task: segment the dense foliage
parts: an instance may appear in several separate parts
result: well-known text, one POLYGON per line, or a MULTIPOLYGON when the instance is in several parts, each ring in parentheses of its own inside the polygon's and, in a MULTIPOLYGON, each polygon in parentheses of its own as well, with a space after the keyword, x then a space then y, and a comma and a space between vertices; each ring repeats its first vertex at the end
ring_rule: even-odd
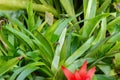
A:
POLYGON ((66 80, 66 79, 61 69, 61 66, 64 66, 73 72, 81 67, 84 61, 87 60, 88 62, 88 69, 96 65, 96 71, 94 76, 92 80, 119 80, 120 70, 120 15, 120 0, 0 0, 0 80, 66 80))

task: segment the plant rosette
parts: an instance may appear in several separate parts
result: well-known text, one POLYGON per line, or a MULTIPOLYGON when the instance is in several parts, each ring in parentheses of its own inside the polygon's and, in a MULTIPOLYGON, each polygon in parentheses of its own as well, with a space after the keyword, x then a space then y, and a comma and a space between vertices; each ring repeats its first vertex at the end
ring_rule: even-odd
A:
POLYGON ((96 70, 96 67, 95 66, 93 67, 88 71, 87 70, 87 61, 85 61, 82 66, 80 70, 79 71, 77 70, 73 73, 69 70, 63 66, 61 67, 63 72, 64 72, 64 74, 68 80, 91 80, 96 70))

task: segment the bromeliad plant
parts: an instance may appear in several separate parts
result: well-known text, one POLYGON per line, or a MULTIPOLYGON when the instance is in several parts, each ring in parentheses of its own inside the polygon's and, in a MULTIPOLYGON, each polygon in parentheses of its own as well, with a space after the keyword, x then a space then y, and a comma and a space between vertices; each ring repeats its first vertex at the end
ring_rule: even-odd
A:
MULTIPOLYGON (((118 74, 119 66, 120 60, 119 62, 119 57, 116 56, 119 54, 120 44, 120 35, 119 22, 120 18, 117 13, 110 13, 116 10, 111 10, 111 6, 112 0, 107 0, 103 1, 99 0, 83 0, 80 7, 78 1, 66 0, 34 0, 33 2, 28 0, 22 2, 18 0, 15 1, 11 0, 9 1, 9 5, 5 5, 6 3, 2 0, 0 0, 0 9, 25 9, 27 10, 27 15, 24 10, 17 12, 19 13, 14 12, 10 13, 4 13, 3 16, 8 19, 7 23, 0 27, 0 79, 11 80, 27 80, 25 79, 32 80, 64 80, 66 79, 62 73, 61 66, 66 66, 66 68, 62 67, 63 71, 68 69, 72 72, 82 67, 86 67, 86 61, 83 65, 83 63, 86 59, 88 63, 88 69, 96 65, 96 73, 92 79, 93 80, 115 80, 119 78, 118 74), (18 1, 20 5, 15 5, 18 1), (41 6, 42 9, 37 10, 41 6), (35 11, 41 12, 40 13, 34 12, 35 11), (40 18, 39 14, 43 17, 40 18), (25 5, 28 5, 26 9, 25 5), (78 20, 82 18, 84 20, 78 20), (43 18, 45 15, 45 19, 43 18), (50 7, 46 6, 49 5, 50 7), (78 9, 76 8, 81 7, 78 9), (115 65, 114 67, 113 62, 115 65), (55 16, 55 18, 52 17, 55 16), (54 18, 54 23, 53 21, 54 18), (114 59, 115 56, 115 61, 114 59), (12 60, 12 65, 11 63, 12 60)), ((82 76, 76 73, 79 71, 76 71, 75 74, 79 78, 82 76)), ((90 73, 91 73, 91 70, 84 74, 88 75, 90 73)), ((92 73, 94 73, 94 68, 92 68, 92 73)), ((65 71, 66 77, 70 72, 67 74, 65 71)), ((89 76, 90 80, 92 75, 91 75, 89 76)), ((81 68, 80 73, 82 69, 81 68)))
POLYGON ((95 71, 95 67, 91 68, 87 73, 86 67, 87 69, 87 62, 86 60, 79 71, 77 69, 74 74, 63 66, 62 65, 62 69, 64 73, 68 80, 91 80, 93 76, 95 71))

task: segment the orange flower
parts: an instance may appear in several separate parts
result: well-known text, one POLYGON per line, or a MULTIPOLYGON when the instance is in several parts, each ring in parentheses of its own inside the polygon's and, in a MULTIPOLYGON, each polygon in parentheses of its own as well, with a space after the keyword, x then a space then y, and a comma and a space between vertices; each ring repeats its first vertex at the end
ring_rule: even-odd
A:
POLYGON ((77 70, 76 69, 75 73, 73 73, 69 70, 63 66, 61 67, 65 75, 68 80, 91 80, 91 79, 95 72, 96 68, 95 66, 92 68, 87 72, 86 68, 87 70, 87 62, 86 60, 79 71, 77 70))

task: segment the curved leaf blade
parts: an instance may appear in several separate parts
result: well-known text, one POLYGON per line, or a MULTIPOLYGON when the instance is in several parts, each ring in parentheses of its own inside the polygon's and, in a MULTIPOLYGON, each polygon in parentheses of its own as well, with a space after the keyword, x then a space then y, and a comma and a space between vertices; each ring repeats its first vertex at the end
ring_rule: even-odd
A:
POLYGON ((13 58, 9 60, 5 63, 2 63, 0 67, 0 76, 7 72, 8 71, 12 68, 21 60, 22 56, 14 58, 13 58))
POLYGON ((86 51, 89 49, 94 39, 94 37, 89 38, 81 47, 80 47, 68 58, 65 62, 66 65, 70 65, 72 63, 78 58, 86 51))
POLYGON ((62 33, 58 41, 59 44, 58 44, 56 48, 54 57, 52 63, 51 69, 54 71, 56 71, 58 68, 60 60, 60 55, 62 48, 64 42, 67 29, 65 28, 62 33))

